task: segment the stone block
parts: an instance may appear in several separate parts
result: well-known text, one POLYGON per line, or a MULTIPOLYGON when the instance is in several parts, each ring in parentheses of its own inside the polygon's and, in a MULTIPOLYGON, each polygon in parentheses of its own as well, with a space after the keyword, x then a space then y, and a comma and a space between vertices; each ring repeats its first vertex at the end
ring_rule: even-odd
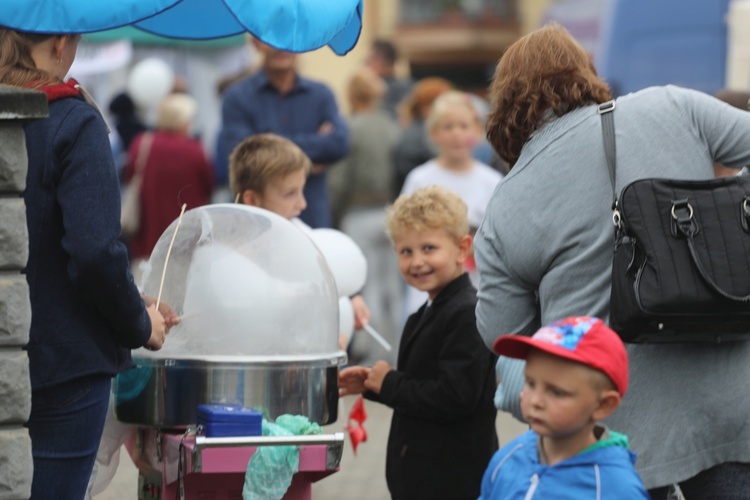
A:
POLYGON ((0 401, 4 402, 0 406, 0 425, 21 424, 28 419, 31 407, 31 390, 28 364, 28 357, 25 351, 17 350, 0 351, 0 401))
POLYGON ((25 188, 25 184, 28 161, 25 140, 25 135, 21 123, 16 121, 0 121, 0 193, 5 193, 22 192, 25 188))
POLYGON ((0 198, 0 269, 21 269, 26 266, 28 255, 28 235, 26 221, 25 205, 22 198, 0 198))
POLYGON ((0 120, 21 120, 45 118, 48 114, 48 104, 46 95, 40 91, 26 89, 14 86, 0 85, 0 120))
POLYGON ((30 497, 33 472, 33 464, 31 452, 31 443, 27 430, 21 427, 16 428, 6 428, 0 429, 0 500, 15 500, 26 499, 30 497))
POLYGON ((0 274, 0 346, 21 346, 28 342, 29 331, 31 322, 31 310, 28 285, 24 276, 19 273, 6 273, 6 275, 0 274))

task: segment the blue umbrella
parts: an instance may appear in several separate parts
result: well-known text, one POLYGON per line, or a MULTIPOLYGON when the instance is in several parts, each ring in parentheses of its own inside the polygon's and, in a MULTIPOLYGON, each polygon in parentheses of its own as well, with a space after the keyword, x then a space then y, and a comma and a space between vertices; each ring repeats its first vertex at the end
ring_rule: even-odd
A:
POLYGON ((357 42, 361 30, 362 0, 57 0, 53 2, 43 2, 28 0, 2 0, 3 6, 0 10, 0 25, 23 31, 41 33, 85 33, 105 30, 132 24, 139 29, 166 37, 197 40, 219 38, 249 32, 265 43, 280 49, 298 52, 310 51, 328 45, 336 54, 343 55, 350 51, 357 42))

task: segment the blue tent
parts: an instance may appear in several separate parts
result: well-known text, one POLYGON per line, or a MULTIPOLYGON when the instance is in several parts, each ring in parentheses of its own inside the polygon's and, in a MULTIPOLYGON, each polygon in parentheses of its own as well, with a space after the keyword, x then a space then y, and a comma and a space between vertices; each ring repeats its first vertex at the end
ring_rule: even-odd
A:
POLYGON ((41 33, 88 33, 131 25, 141 30, 166 37, 193 40, 204 40, 236 35, 247 31, 269 45, 285 50, 300 52, 314 50, 327 45, 337 54, 344 55, 355 46, 361 30, 362 0, 82 0, 57 0, 52 3, 26 0, 2 0, 3 6, 0 10, 0 25, 22 31, 41 33))

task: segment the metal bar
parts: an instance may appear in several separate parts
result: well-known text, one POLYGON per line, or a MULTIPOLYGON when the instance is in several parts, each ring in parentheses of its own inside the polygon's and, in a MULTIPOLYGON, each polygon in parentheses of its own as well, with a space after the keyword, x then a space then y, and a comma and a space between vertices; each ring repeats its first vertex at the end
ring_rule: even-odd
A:
POLYGON ((211 438, 203 436, 196 436, 195 441, 195 447, 196 451, 204 448, 227 447, 258 446, 301 445, 334 445, 344 443, 344 432, 337 432, 332 434, 293 436, 252 436, 211 438))
POLYGON ((198 434, 195 438, 195 444, 192 453, 192 472, 202 473, 202 451, 207 448, 227 447, 260 446, 327 445, 327 455, 326 466, 327 470, 334 470, 339 467, 343 451, 344 435, 343 431, 332 434, 296 436, 261 436, 239 437, 209 438, 198 434))

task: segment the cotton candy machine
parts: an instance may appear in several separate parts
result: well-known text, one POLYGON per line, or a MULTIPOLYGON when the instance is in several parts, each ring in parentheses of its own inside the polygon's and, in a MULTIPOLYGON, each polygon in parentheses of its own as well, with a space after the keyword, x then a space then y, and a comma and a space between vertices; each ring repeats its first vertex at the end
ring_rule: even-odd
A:
POLYGON ((181 323, 172 329, 162 350, 155 352, 139 349, 132 353, 136 368, 118 376, 115 386, 115 412, 118 420, 146 427, 175 428, 196 425, 196 407, 202 404, 234 405, 253 408, 272 421, 281 414, 303 415, 321 425, 336 421, 338 396, 337 370, 346 360, 346 354, 338 348, 339 317, 336 285, 324 258, 307 235, 287 220, 267 211, 242 205, 219 204, 194 209, 185 213, 172 243, 176 221, 167 229, 158 242, 144 271, 142 287, 146 294, 158 298, 163 277, 160 299, 171 306, 181 318, 181 323))
POLYGON ((312 500, 312 484, 338 471, 343 449, 344 434, 339 432, 334 434, 279 437, 258 436, 210 438, 189 429, 183 433, 163 431, 159 429, 140 427, 129 451, 139 470, 138 500, 162 500, 166 499, 195 500, 218 499, 227 500, 242 499, 247 465, 262 448, 286 446, 295 446, 299 454, 297 470, 283 496, 276 495, 250 496, 254 498, 281 498, 285 500, 312 500))

